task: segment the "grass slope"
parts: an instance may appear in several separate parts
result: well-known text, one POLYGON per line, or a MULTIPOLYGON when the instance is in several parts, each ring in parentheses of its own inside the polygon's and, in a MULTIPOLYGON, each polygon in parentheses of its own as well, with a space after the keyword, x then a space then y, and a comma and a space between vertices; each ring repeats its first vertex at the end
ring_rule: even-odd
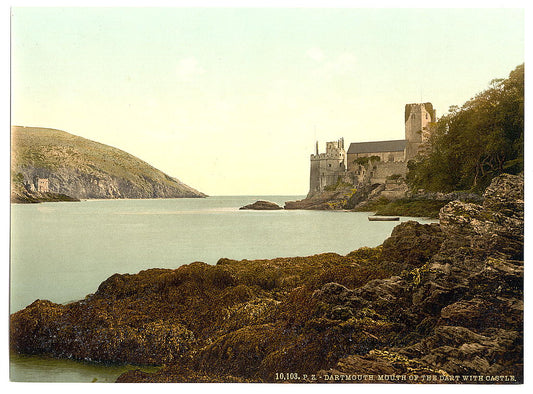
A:
POLYGON ((78 172, 98 176, 103 174, 123 179, 141 187, 149 180, 158 184, 184 191, 193 196, 195 195, 201 197, 205 195, 160 171, 138 158, 119 149, 83 138, 63 131, 45 128, 12 126, 12 162, 11 167, 13 178, 16 182, 18 174, 30 167, 43 169, 52 173, 61 168, 69 168, 74 169, 78 172))

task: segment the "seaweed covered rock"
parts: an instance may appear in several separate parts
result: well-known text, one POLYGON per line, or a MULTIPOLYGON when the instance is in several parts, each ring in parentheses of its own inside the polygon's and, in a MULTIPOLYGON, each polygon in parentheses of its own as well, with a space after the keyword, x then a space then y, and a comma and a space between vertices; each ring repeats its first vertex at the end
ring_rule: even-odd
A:
POLYGON ((334 253, 267 260, 221 260, 214 266, 198 262, 173 270, 157 269, 142 271, 134 275, 114 275, 101 284, 95 294, 75 303, 61 305, 39 300, 11 316, 10 337, 11 349, 17 352, 106 361, 165 365, 156 373, 128 372, 118 379, 123 382, 276 382, 276 372, 287 371, 320 377, 347 375, 432 376, 439 381, 461 374, 476 376, 505 376, 504 384, 523 381, 523 177, 505 175, 495 179, 486 192, 483 205, 453 201, 440 210, 440 225, 424 225, 408 222, 397 227, 381 247, 359 249, 344 256, 334 253))
MULTIPOLYGON (((364 308, 370 308, 393 320, 400 318, 405 325, 405 337, 381 349, 375 349, 363 358, 350 356, 340 360, 336 366, 322 373, 351 374, 366 370, 369 364, 379 369, 383 360, 396 360, 387 367, 397 375, 408 371, 425 370, 444 381, 452 375, 466 374, 476 376, 500 377, 493 382, 515 383, 523 381, 523 177, 504 175, 495 179, 485 193, 483 206, 455 201, 442 208, 440 215, 440 226, 444 237, 439 249, 424 265, 403 276, 405 283, 403 293, 397 290, 398 278, 375 280, 351 292, 350 298, 363 299, 364 308), (365 287, 372 292, 364 292, 365 287)), ((461 381, 469 384, 475 381, 461 381)))
POLYGON ((392 261, 408 264, 414 266, 419 266, 425 264, 433 255, 437 253, 444 239, 444 235, 441 230, 439 224, 421 224, 415 221, 407 221, 395 227, 392 232, 390 237, 384 240, 381 259, 385 260, 392 261))
POLYGON ((432 334, 416 344, 398 350, 399 354, 403 355, 413 362, 417 362, 423 365, 430 365, 451 375, 500 376, 506 376, 513 377, 514 382, 522 381, 523 377, 521 371, 523 367, 521 362, 515 362, 521 357, 521 334, 513 330, 505 330, 494 328, 481 334, 461 326, 438 326, 432 334), (509 360, 509 355, 513 355, 513 361, 509 360))
POLYGON ((227 368, 222 371, 216 370, 214 361, 222 357, 220 352, 240 349, 236 344, 244 338, 256 338, 264 343, 277 336, 283 337, 283 346, 288 346, 299 334, 296 329, 293 335, 282 335, 283 330, 301 325, 315 313, 315 304, 309 294, 333 278, 349 285, 392 275, 387 267, 380 268, 378 261, 381 248, 364 248, 346 256, 330 253, 306 257, 284 258, 270 260, 240 261, 222 259, 214 266, 197 262, 174 269, 150 269, 134 274, 115 274, 102 283, 95 293, 78 302, 62 305, 40 300, 11 316, 10 344, 12 350, 20 353, 41 354, 87 360, 144 364, 162 364, 187 363, 216 377, 225 372, 228 376, 242 376, 247 371, 253 371, 269 354, 278 350, 275 344, 262 350, 261 346, 243 347, 242 353, 252 358, 231 357, 226 360, 227 368), (305 296, 297 297, 299 286, 303 286, 305 296))

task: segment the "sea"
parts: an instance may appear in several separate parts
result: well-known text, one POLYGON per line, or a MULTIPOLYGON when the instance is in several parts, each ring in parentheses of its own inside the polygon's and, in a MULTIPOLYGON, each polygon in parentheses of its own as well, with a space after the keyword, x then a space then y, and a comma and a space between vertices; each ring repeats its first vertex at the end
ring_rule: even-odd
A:
MULTIPOLYGON (((305 196, 215 196, 206 198, 178 199, 102 200, 30 204, 11 204, 11 217, 10 314, 19 311, 37 299, 68 304, 96 291, 100 283, 115 273, 134 273, 151 268, 174 268, 197 261, 215 265, 220 258, 241 259, 267 259, 279 257, 307 256, 327 252, 334 252, 344 255, 363 246, 373 247, 381 244, 399 222, 369 222, 369 212, 288 210, 262 211, 240 210, 242 206, 261 200, 271 201, 283 206, 285 202, 301 199, 305 196)), ((49 357, 12 355, 10 359, 10 380, 21 382, 113 382, 121 373, 139 366, 125 365, 108 365, 70 360, 57 360, 49 357)), ((402 217, 400 221, 415 220, 421 223, 429 223, 435 220, 402 217)))

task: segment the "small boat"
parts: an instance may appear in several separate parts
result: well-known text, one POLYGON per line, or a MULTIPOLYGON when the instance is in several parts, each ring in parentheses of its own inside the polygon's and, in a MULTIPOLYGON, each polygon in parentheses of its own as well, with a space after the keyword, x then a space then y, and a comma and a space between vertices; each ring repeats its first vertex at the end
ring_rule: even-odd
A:
POLYGON ((368 220, 371 221, 399 221, 399 217, 383 216, 368 216, 368 220))

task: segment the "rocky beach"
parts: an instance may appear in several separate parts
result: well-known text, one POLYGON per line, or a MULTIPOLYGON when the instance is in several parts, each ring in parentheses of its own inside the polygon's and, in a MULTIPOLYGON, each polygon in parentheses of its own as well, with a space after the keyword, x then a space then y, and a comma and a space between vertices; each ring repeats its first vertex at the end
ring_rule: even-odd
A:
POLYGON ((502 175, 494 179, 479 204, 452 200, 439 211, 439 224, 424 225, 413 221, 400 224, 380 247, 361 248, 345 255, 328 253, 305 257, 280 258, 268 260, 233 260, 221 258, 215 266, 197 262, 174 269, 152 269, 133 274, 115 274, 100 284, 96 292, 79 301, 63 305, 40 299, 10 317, 10 346, 12 352, 101 362, 161 366, 157 372, 130 371, 120 376, 117 382, 284 382, 519 383, 523 381, 523 239, 524 180, 522 176, 502 175))

